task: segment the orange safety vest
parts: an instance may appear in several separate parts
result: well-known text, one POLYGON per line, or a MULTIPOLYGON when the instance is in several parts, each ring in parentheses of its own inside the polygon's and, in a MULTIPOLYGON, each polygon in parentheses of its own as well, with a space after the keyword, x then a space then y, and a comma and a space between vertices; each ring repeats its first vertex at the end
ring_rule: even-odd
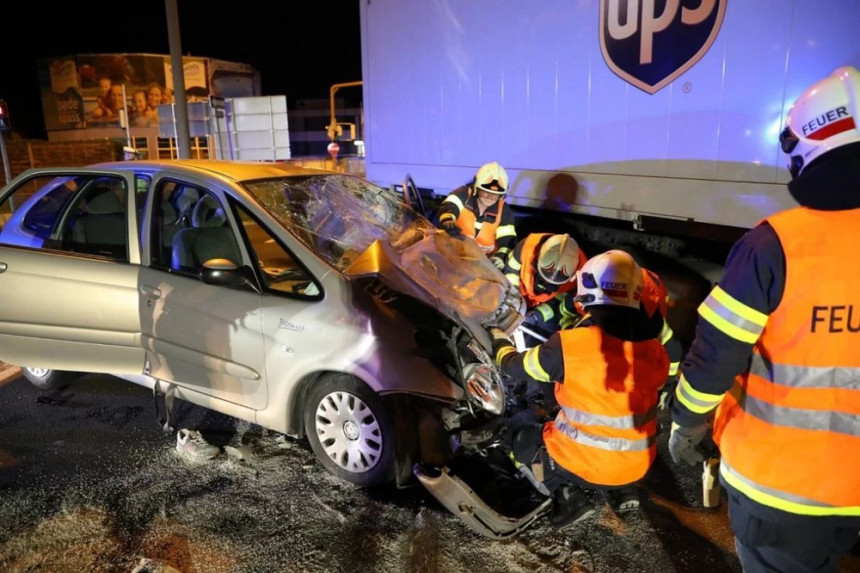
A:
POLYGON ((643 280, 643 285, 641 301, 648 315, 653 316, 655 311, 659 310, 660 314, 665 318, 667 316, 668 304, 668 292, 664 283, 657 274, 643 267, 641 269, 643 280))
POLYGON ((562 349, 564 353, 565 377, 563 383, 555 383, 555 396, 561 408, 555 420, 545 424, 543 428, 544 443, 552 459, 570 472, 595 485, 620 486, 632 483, 644 476, 656 457, 657 412, 658 392, 668 375, 669 361, 663 346, 655 339, 636 342, 624 341, 609 335, 596 326, 560 330, 562 349))
MULTIPOLYGON (((560 293, 571 291, 576 287, 576 274, 572 276, 570 280, 562 284, 557 291, 549 293, 535 293, 536 273, 536 259, 539 253, 539 246, 544 238, 553 235, 549 233, 532 233, 525 238, 521 252, 522 258, 521 262, 519 290, 525 300, 529 309, 533 308, 541 303, 549 301, 560 293)), ((587 259, 583 251, 579 249, 579 258, 576 269, 580 269, 587 259)))
POLYGON ((776 232, 785 254, 786 273, 783 297, 769 317, 754 347, 749 371, 739 375, 717 409, 713 433, 721 452, 721 475, 729 484, 761 504, 796 514, 860 516, 860 291, 860 268, 845 261, 846 249, 855 244, 860 223, 860 209, 841 211, 816 211, 801 207, 779 213, 766 219, 776 232))
MULTIPOLYGON (((476 214, 465 206, 461 209, 456 222, 459 227, 465 236, 474 237, 482 251, 488 255, 492 254, 497 250, 496 237, 497 230, 501 221, 504 204, 504 199, 498 200, 498 211, 494 222, 487 221, 483 222, 476 235, 476 224, 477 218, 476 214)), ((471 187, 468 188, 468 197, 472 197, 473 191, 471 187)))

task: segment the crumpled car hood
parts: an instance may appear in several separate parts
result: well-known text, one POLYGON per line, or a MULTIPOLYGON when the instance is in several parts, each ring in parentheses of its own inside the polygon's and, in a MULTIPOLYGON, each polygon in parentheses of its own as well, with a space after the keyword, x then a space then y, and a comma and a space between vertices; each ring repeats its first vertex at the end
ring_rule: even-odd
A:
POLYGON ((352 278, 374 274, 389 288, 412 296, 443 312, 448 317, 466 323, 474 333, 476 327, 495 326, 509 332, 518 324, 524 309, 524 302, 518 291, 489 260, 473 239, 455 239, 443 232, 429 233, 418 241, 402 250, 378 240, 371 244, 344 272, 352 278))

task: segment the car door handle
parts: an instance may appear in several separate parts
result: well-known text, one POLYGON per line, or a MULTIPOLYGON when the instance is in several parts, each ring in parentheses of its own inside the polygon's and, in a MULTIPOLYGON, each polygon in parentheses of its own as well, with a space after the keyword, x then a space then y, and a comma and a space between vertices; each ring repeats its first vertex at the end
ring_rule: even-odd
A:
POLYGON ((5 272, 7 269, 8 268, 6 263, 0 262, 0 273, 5 272))
POLYGON ((141 291, 144 295, 156 298, 161 298, 162 292, 159 288, 147 285, 141 285, 141 291))

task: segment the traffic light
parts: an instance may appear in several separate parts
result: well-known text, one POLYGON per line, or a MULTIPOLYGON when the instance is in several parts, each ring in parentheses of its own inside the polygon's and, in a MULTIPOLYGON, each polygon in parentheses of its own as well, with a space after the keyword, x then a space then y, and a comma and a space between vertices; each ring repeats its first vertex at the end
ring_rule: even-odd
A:
POLYGON ((4 100, 0 100, 0 129, 5 131, 11 129, 11 124, 9 119, 8 108, 7 104, 4 100))

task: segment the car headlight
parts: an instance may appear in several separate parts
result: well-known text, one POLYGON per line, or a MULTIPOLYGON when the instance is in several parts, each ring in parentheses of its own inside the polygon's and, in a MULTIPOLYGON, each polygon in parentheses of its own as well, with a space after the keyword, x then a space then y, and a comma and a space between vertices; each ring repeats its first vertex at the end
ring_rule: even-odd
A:
POLYGON ((505 411, 505 395, 503 386, 500 381, 497 370, 485 364, 479 363, 468 363, 463 370, 463 375, 465 383, 465 388, 470 401, 493 414, 500 415, 505 411))

